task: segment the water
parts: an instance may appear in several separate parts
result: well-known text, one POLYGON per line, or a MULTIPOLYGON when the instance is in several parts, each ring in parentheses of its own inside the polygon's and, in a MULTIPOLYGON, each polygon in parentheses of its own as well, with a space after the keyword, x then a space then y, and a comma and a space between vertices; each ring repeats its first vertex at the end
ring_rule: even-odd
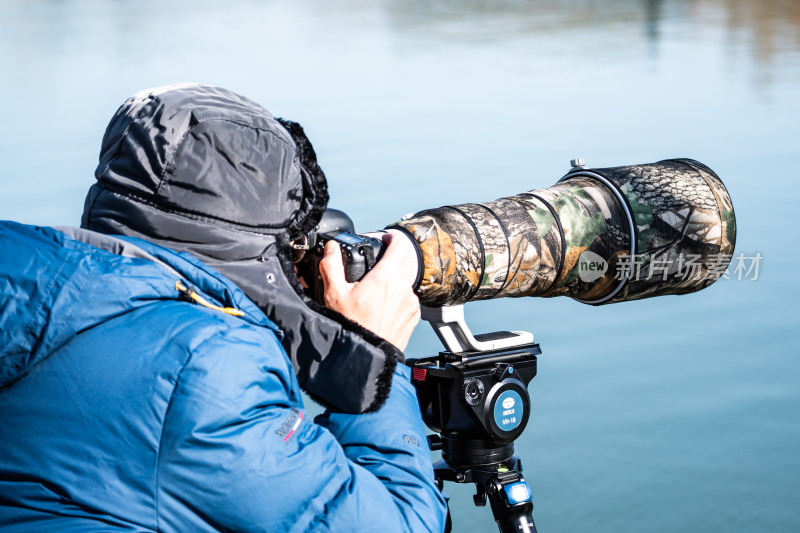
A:
MULTIPOLYGON (((41 224, 77 224, 105 125, 118 105, 138 89, 179 81, 200 81, 229 87, 306 126, 330 181, 333 205, 350 213, 360 231, 382 227, 404 213, 438 205, 486 200, 552 184, 567 170, 569 158, 580 156, 596 167, 649 162, 676 156, 697 158, 718 172, 730 189, 738 219, 737 254, 762 255, 757 279, 723 280, 697 294, 592 308, 566 299, 506 300, 469 304, 466 313, 474 330, 532 329, 543 348, 538 375, 531 384, 534 417, 516 446, 534 491, 536 519, 540 532, 712 532, 730 530, 789 532, 800 530, 800 386, 796 269, 799 259, 797 163, 800 148, 800 4, 792 0, 621 0, 609 1, 353 0, 277 2, 5 0, 0 8, 0 184, 0 217, 41 224)), ((456 532, 495 531, 489 510, 472 507, 469 488, 450 487, 456 532)), ((425 355, 439 350, 438 341, 423 323, 413 337, 408 354, 425 355)))

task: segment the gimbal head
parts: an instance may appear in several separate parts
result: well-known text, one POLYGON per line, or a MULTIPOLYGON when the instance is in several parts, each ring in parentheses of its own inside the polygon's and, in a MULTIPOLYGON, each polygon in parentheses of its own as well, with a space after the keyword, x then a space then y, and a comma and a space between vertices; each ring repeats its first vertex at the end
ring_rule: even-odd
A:
POLYGON ((536 356, 541 353, 539 345, 533 343, 533 335, 526 332, 499 332, 473 336, 464 322, 463 305, 450 307, 424 308, 422 318, 430 322, 439 337, 448 349, 435 356, 408 361, 412 368, 412 381, 416 387, 423 418, 427 426, 439 434, 429 437, 432 450, 442 450, 442 460, 434 465, 436 479, 441 489, 444 481, 476 484, 477 492, 473 498, 476 505, 484 506, 488 495, 495 520, 501 532, 537 532, 531 515, 533 506, 530 489, 521 474, 521 460, 514 455, 513 441, 523 432, 530 415, 530 401, 526 386, 536 374, 536 356))

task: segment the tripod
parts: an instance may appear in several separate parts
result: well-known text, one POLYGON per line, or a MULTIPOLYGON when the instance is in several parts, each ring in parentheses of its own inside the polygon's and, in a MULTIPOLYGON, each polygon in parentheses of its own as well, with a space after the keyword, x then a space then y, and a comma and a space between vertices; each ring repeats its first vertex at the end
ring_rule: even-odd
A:
POLYGON ((475 506, 485 506, 488 499, 496 522, 501 533, 536 533, 532 512, 533 506, 530 488, 523 478, 521 460, 514 455, 513 441, 524 431, 530 412, 530 401, 526 386, 536 374, 536 358, 541 352, 538 344, 534 344, 532 334, 525 332, 499 332, 473 337, 464 321, 463 306, 423 309, 423 318, 430 323, 447 349, 436 356, 408 361, 412 368, 412 381, 416 387, 423 418, 427 426, 439 434, 429 437, 431 449, 442 451, 442 459, 434 465, 435 478, 441 491, 445 481, 460 483, 474 483, 477 491, 473 498, 475 506))

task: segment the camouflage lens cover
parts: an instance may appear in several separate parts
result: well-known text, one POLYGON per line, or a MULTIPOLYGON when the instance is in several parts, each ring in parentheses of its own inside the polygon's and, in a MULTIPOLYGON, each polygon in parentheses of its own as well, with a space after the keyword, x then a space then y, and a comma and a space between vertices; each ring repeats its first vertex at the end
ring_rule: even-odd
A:
POLYGON ((404 227, 417 240, 423 257, 424 270, 418 294, 422 303, 428 306, 452 305, 472 300, 506 297, 566 295, 593 304, 616 302, 666 294, 681 294, 698 290, 716 281, 727 266, 735 243, 735 217, 728 192, 717 176, 705 166, 693 160, 669 160, 653 164, 569 172, 557 185, 479 204, 463 204, 424 211, 394 225, 404 227), (587 272, 587 265, 597 267, 587 272))
POLYGON ((733 253, 736 233, 735 216, 729 193, 714 172, 700 162, 687 159, 675 159, 652 164, 592 170, 608 180, 624 195, 635 224, 635 254, 620 258, 630 272, 630 278, 621 291, 609 299, 610 303, 670 294, 684 294, 697 291, 716 281, 727 268, 733 253))

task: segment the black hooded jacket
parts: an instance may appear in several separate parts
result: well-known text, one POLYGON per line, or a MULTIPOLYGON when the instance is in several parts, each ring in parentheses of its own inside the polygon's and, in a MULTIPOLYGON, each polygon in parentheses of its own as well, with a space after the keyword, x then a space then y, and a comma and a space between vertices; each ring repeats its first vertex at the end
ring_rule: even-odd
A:
POLYGON ((350 414, 377 410, 388 395, 394 368, 404 357, 396 347, 334 311, 321 307, 304 295, 293 271, 290 242, 315 228, 328 202, 326 180, 312 147, 299 124, 275 118, 261 106, 228 90, 202 85, 187 84, 140 92, 127 100, 117 111, 104 134, 96 179, 87 196, 81 226, 102 233, 139 237, 197 257, 236 283, 283 331, 282 343, 293 364, 302 387, 316 400, 330 407, 350 414))

